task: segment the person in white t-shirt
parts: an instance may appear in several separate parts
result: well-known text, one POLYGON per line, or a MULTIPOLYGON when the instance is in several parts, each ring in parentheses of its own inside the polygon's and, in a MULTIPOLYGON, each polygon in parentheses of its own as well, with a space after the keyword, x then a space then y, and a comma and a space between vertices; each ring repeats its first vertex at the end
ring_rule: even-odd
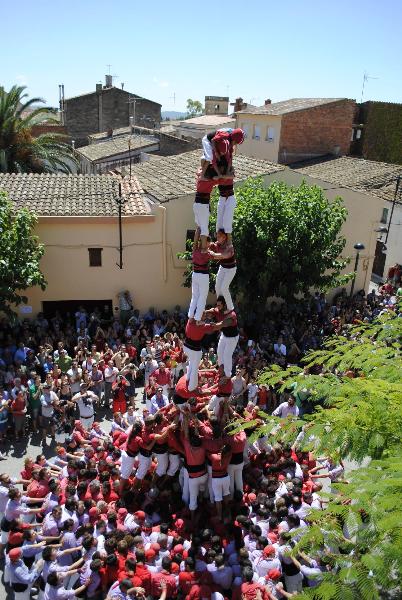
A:
POLYGON ((112 360, 109 360, 106 367, 104 371, 104 381, 105 379, 104 388, 104 396, 105 406, 108 407, 110 401, 112 390, 112 385, 116 382, 119 371, 112 360))
POLYGON ((256 405, 258 396, 258 386, 255 380, 251 379, 249 385, 248 383, 247 388, 248 402, 253 404, 256 405))
POLYGON ((50 429, 51 437, 53 438, 55 437, 54 414, 54 408, 58 400, 56 393, 51 390, 51 386, 48 382, 42 385, 43 393, 40 397, 41 409, 41 416, 42 438, 45 443, 48 429, 50 429))
POLYGON ((98 401, 98 397, 92 392, 87 390, 87 384, 81 382, 80 392, 74 396, 71 401, 76 402, 79 410, 80 420, 82 425, 85 429, 90 430, 94 422, 95 410, 94 404, 98 401))

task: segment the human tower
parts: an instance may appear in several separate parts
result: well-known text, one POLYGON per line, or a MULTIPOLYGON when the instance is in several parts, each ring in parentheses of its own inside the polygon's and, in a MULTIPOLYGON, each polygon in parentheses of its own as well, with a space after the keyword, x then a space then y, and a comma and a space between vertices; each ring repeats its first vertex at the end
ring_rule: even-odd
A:
POLYGON ((194 205, 194 216, 197 227, 193 243, 192 262, 192 294, 185 334, 184 350, 188 359, 187 375, 176 385, 175 403, 178 404, 189 397, 197 395, 198 389, 198 371, 202 356, 202 342, 204 337, 214 331, 220 331, 218 347, 219 386, 225 395, 230 395, 233 353, 238 343, 239 335, 237 319, 230 291, 230 285, 236 273, 236 261, 232 238, 233 218, 236 202, 233 186, 234 174, 232 159, 235 145, 243 142, 245 133, 240 129, 221 129, 205 135, 202 141, 203 153, 197 183, 194 205), (217 298, 215 307, 209 310, 205 310, 209 287, 209 264, 211 260, 218 261, 219 265, 215 289, 217 298), (217 184, 219 191, 216 225, 216 242, 211 242, 209 236, 210 198, 212 190, 217 184))

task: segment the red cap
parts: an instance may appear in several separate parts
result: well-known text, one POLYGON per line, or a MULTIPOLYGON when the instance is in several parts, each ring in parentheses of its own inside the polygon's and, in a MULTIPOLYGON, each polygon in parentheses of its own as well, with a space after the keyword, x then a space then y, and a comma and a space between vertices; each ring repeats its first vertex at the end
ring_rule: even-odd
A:
POLYGON ((257 497, 255 493, 249 493, 248 496, 248 501, 251 503, 256 501, 257 497))
POLYGON ((281 572, 277 569, 270 569, 268 572, 266 577, 267 579, 276 580, 280 579, 281 575, 281 572))
POLYGON ((270 532, 267 534, 267 538, 273 543, 276 543, 278 541, 278 537, 274 532, 270 532))
POLYGON ((90 518, 94 518, 98 517, 99 513, 97 507, 91 507, 89 510, 89 516, 90 518))
POLYGON ((287 478, 282 474, 281 473, 278 477, 279 482, 280 481, 283 481, 287 478))
POLYGON ((149 548, 149 549, 145 551, 145 555, 146 559, 151 559, 155 558, 156 554, 155 550, 154 550, 151 548, 149 548))
POLYGON ((174 554, 180 554, 182 553, 184 549, 183 545, 180 544, 173 546, 173 550, 174 554))
POLYGON ((15 561, 21 558, 22 554, 22 552, 21 548, 14 548, 12 549, 11 549, 8 555, 11 561, 15 561))
POLYGON ((171 565, 171 570, 172 574, 178 574, 180 571, 180 567, 177 563, 173 562, 171 565))
POLYGON ((238 128, 232 130, 231 135, 233 142, 239 144, 243 143, 244 139, 244 133, 242 129, 238 128))
POLYGON ((145 512, 143 511, 136 511, 134 514, 134 515, 137 519, 144 520, 146 516, 145 512))
POLYGON ((265 547, 263 551, 264 555, 267 556, 274 555, 275 553, 275 548, 271 545, 269 545, 265 547))
POLYGON ((159 553, 160 549, 160 545, 157 543, 151 543, 150 548, 156 552, 154 553, 159 553))

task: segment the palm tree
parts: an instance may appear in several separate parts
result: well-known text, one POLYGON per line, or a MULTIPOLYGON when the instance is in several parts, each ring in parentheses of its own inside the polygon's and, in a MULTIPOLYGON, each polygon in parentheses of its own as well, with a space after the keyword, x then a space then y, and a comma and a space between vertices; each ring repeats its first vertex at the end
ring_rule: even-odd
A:
POLYGON ((74 156, 73 149, 62 140, 67 136, 57 133, 46 133, 33 138, 32 127, 43 123, 59 123, 54 117, 54 112, 45 107, 33 108, 33 104, 44 103, 42 98, 33 98, 26 100, 28 94, 24 93, 25 87, 21 86, 13 86, 8 93, 0 86, 0 172, 16 173, 27 172, 56 172, 71 173, 73 165, 77 162, 74 156))

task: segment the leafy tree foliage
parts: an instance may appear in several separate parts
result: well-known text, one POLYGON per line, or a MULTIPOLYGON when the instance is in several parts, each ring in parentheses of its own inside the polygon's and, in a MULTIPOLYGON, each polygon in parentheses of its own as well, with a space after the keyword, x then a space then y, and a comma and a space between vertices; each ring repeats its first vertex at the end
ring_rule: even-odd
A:
MULTIPOLYGON (((339 493, 328 495, 328 507, 323 511, 314 510, 307 516, 311 524, 293 549, 294 555, 301 549, 312 555, 323 552, 327 554, 334 568, 324 576, 323 581, 318 587, 304 590, 297 598, 305 599, 374 600, 385 597, 399 597, 402 578, 402 506, 400 501, 402 492, 402 318, 395 313, 387 313, 370 324, 363 324, 351 327, 347 335, 328 339, 322 350, 312 352, 305 358, 306 368, 292 367, 284 371, 274 366, 261 374, 260 381, 282 390, 307 390, 316 410, 304 420, 281 420, 262 413, 264 423, 253 435, 269 433, 271 440, 293 442, 298 431, 302 428, 304 436, 299 443, 301 449, 314 450, 315 454, 356 460, 360 467, 348 474, 349 482, 336 484, 339 493)), ((238 428, 250 427, 254 424, 239 423, 238 428)))
POLYGON ((38 242, 38 238, 32 233, 37 221, 35 215, 25 208, 14 210, 14 206, 9 200, 4 192, 0 192, 0 312, 5 312, 10 318, 14 316, 12 305, 18 305, 28 300, 21 292, 32 286, 39 285, 43 291, 47 285, 39 266, 40 260, 44 253, 44 246, 38 242))
POLYGON ((45 101, 40 98, 32 98, 26 101, 27 95, 24 91, 26 87, 18 86, 13 86, 8 93, 0 87, 0 172, 48 172, 61 171, 65 173, 71 172, 71 167, 76 161, 71 147, 63 141, 64 135, 56 133, 48 133, 33 137, 31 132, 34 125, 38 125, 44 122, 57 124, 58 122, 54 117, 54 112, 43 106, 32 110, 32 106, 45 101))
MULTIPOLYGON (((280 182, 274 182, 267 188, 261 178, 248 180, 236 189, 237 205, 234 216, 233 237, 237 258, 237 274, 231 285, 242 306, 259 311, 263 308, 267 297, 274 296, 290 299, 300 293, 307 293, 312 288, 323 290, 332 288, 344 283, 349 278, 339 275, 349 261, 340 256, 345 245, 345 238, 339 234, 348 212, 339 197, 330 203, 321 188, 303 183, 298 187, 292 187, 280 182)), ((210 228, 214 232, 216 224, 216 208, 218 197, 216 192, 212 195, 210 228)), ((186 287, 191 287, 191 271, 184 274, 186 287)), ((180 258, 191 258, 187 253, 180 258)))
POLYGON ((187 118, 192 118, 203 114, 203 107, 201 102, 197 100, 194 100, 189 98, 187 101, 186 110, 187 108, 187 118))

